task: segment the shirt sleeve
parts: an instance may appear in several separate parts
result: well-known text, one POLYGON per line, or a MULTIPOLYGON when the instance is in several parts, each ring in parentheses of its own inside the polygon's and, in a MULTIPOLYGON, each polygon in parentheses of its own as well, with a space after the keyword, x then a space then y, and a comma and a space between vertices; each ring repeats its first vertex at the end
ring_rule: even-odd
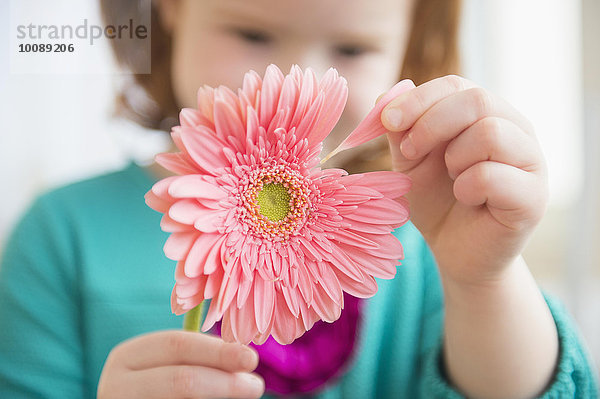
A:
MULTIPOLYGON (((544 399, 557 398, 564 398, 585 399, 598 397, 598 383, 593 365, 573 323, 563 305, 557 300, 549 296, 544 296, 556 323, 559 339, 560 349, 559 359, 553 380, 543 394, 538 397, 544 399)), ((450 385, 443 372, 441 357, 442 349, 442 341, 440 336, 438 344, 428 350, 425 354, 421 394, 423 398, 457 399, 465 397, 450 385)))
POLYGON ((84 360, 80 319, 79 293, 77 287, 77 266, 76 235, 68 221, 68 216, 53 198, 46 196, 37 200, 21 220, 6 243, 0 267, 0 398, 80 398, 90 396, 84 376, 84 360))

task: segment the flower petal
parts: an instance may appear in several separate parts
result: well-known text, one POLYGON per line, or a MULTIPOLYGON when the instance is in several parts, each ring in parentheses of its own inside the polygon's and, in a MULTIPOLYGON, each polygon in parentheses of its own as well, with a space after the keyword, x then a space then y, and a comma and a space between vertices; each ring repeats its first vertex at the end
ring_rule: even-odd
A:
POLYGON ((320 285, 331 299, 338 305, 342 306, 343 302, 343 295, 341 287, 338 280, 329 263, 322 263, 322 267, 320 269, 321 272, 319 276, 318 281, 320 285))
POLYGON ((254 278, 254 293, 255 315, 257 328, 260 333, 264 333, 271 321, 275 304, 275 289, 273 281, 267 281, 261 278, 254 278))
POLYGON ((321 143, 333 129, 340 117, 347 101, 348 93, 347 83, 345 79, 339 76, 337 72, 334 68, 330 68, 323 77, 319 85, 319 89, 323 92, 326 99, 321 110, 316 124, 307 137, 309 140, 309 144, 321 143))
POLYGON ((199 89, 197 94, 198 104, 198 109, 201 114, 212 123, 214 124, 214 114, 213 110, 214 100, 214 93, 215 89, 206 85, 199 89))
POLYGON ((289 127, 297 127, 305 116, 306 113, 310 107, 318 91, 317 79, 313 70, 309 68, 307 68, 304 73, 298 98, 294 113, 289 127))
POLYGON ((165 213, 161 219, 160 226, 163 231, 168 232, 181 232, 190 231, 191 227, 192 226, 184 224, 176 221, 169 217, 168 213, 165 213))
POLYGON ((343 273, 339 271, 334 269, 336 275, 343 290, 349 294, 359 298, 367 298, 371 297, 376 294, 378 288, 376 282, 372 276, 365 274, 362 282, 358 282, 352 279, 348 278, 348 276, 343 273))
POLYGON ((211 183, 207 182, 205 178, 201 175, 195 174, 188 174, 187 175, 175 178, 169 187, 168 192, 173 198, 200 198, 218 200, 226 197, 227 193, 219 187, 211 183))
POLYGON ((371 172, 349 175, 343 178, 343 184, 347 186, 352 185, 366 186, 379 192, 385 196, 394 199, 407 194, 411 187, 412 183, 410 177, 400 172, 386 171, 374 171, 376 172, 371 172))
POLYGON ((397 238, 392 234, 382 235, 372 236, 371 239, 379 245, 379 248, 375 250, 367 248, 364 251, 369 254, 375 256, 388 259, 399 260, 404 258, 403 248, 401 244, 397 238))
POLYGON ((223 139, 230 135, 237 137, 240 142, 244 143, 246 139, 245 127, 235 109, 231 107, 229 103, 217 98, 214 104, 215 128, 217 135, 223 139))
POLYGON ((298 290, 282 285, 281 290, 284 300, 288 307, 290 312, 296 317, 300 316, 299 315, 300 309, 299 303, 301 299, 298 290))
POLYGON ((280 344, 285 345, 292 343, 297 337, 297 325, 300 321, 296 316, 292 315, 286 305, 281 293, 278 292, 274 317, 274 321, 271 333, 274 339, 280 344))
POLYGON ((206 261, 212 248, 214 248, 221 237, 219 234, 198 233, 198 236, 193 244, 185 260, 185 275, 190 278, 194 278, 199 276, 204 273, 206 261))
POLYGON ((224 276, 224 272, 222 267, 217 267, 215 271, 209 274, 208 273, 207 281, 204 293, 205 298, 211 299, 217 295, 220 287, 222 283, 222 280, 224 276))
POLYGON ((148 206, 156 211, 163 213, 166 213, 173 202, 173 200, 167 200, 160 197, 150 190, 144 195, 145 202, 148 206))
POLYGON ((229 307, 233 299, 236 295, 240 284, 241 278, 241 267, 239 264, 239 258, 235 259, 237 260, 232 261, 234 264, 229 274, 225 274, 222 282, 216 302, 218 310, 221 314, 229 307))
POLYGON ((229 307, 231 328, 237 342, 244 344, 248 344, 258 333, 255 318, 254 299, 254 295, 251 288, 250 296, 248 294, 248 298, 241 308, 233 307, 229 307))
POLYGON ((202 207, 198 202, 192 199, 183 199, 176 202, 169 208, 168 215, 174 220, 180 223, 189 225, 193 225, 197 218, 205 213, 210 212, 215 212, 215 211, 202 207))
POLYGON ((353 246, 356 248, 364 249, 369 248, 374 249, 378 249, 378 245, 364 235, 348 230, 341 229, 331 233, 334 239, 340 242, 348 244, 353 246))
POLYGON ((322 320, 326 322, 331 323, 338 319, 340 316, 342 307, 331 300, 322 287, 318 285, 314 285, 313 290, 313 301, 311 305, 322 320))
POLYGON ((200 126, 196 128, 181 127, 180 132, 182 141, 192 160, 201 168, 209 174, 214 174, 215 170, 229 166, 229 163, 222 150, 227 144, 217 138, 214 132, 205 126, 200 126))
POLYGON ((362 222, 380 224, 390 224, 398 226, 404 224, 409 219, 409 211, 404 205, 395 200, 388 198, 383 198, 381 199, 372 200, 362 204, 352 212, 343 214, 344 218, 355 220, 362 222))
POLYGON ((201 114, 198 110, 190 108, 184 108, 180 111, 179 118, 181 126, 195 127, 199 125, 211 125, 212 123, 211 121, 201 114))
POLYGON ((173 233, 168 237, 163 249, 165 254, 169 259, 178 261, 184 259, 189 251, 192 245, 200 233, 194 231, 189 232, 173 233))
POLYGON ((361 122, 339 146, 322 160, 323 162, 340 152, 357 146, 375 138, 387 132, 381 121, 381 113, 384 107, 401 94, 416 87, 411 80, 406 79, 401 81, 391 88, 377 103, 374 107, 361 122))
POLYGON ((272 64, 267 67, 263 81, 262 88, 260 95, 260 102, 259 117, 261 126, 268 127, 272 119, 275 114, 280 94, 284 76, 277 66, 272 64))
POLYGON ((188 174, 198 173, 198 170, 191 165, 187 163, 180 153, 160 153, 155 156, 155 161, 160 165, 166 169, 170 171, 181 175, 188 174))
POLYGON ((361 251, 356 251, 352 248, 340 243, 341 250, 352 254, 352 258, 359 266, 363 271, 377 278, 390 279, 395 276, 399 262, 397 259, 386 259, 371 255, 361 251))

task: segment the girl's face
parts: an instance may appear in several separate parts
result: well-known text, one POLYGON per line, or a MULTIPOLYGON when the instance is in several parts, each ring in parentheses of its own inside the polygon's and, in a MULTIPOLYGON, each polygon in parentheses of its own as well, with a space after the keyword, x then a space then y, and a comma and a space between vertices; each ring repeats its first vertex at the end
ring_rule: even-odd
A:
POLYGON ((372 107, 377 97, 391 87, 398 80, 409 31, 413 0, 161 0, 160 7, 163 24, 173 37, 172 60, 172 82, 176 99, 180 107, 196 107, 196 89, 205 84, 212 86, 225 85, 233 89, 240 87, 244 73, 252 69, 262 75, 267 65, 276 64, 285 74, 293 64, 313 68, 319 77, 330 67, 334 67, 348 80, 349 96, 346 109, 335 131, 325 142, 325 151, 330 150, 353 129, 372 107))

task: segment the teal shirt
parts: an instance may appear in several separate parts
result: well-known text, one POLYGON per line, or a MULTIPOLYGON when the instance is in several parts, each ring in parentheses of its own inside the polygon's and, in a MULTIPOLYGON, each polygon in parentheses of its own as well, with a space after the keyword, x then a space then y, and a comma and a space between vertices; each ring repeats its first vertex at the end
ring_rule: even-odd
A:
MULTIPOLYGON (((139 334, 164 329, 179 329, 183 318, 170 312, 170 293, 174 283, 175 263, 164 256, 162 247, 168 235, 159 229, 160 214, 145 206, 143 196, 155 181, 134 163, 123 170, 70 185, 50 192, 38 198, 19 223, 6 245, 0 267, 0 398, 77 398, 94 397, 104 361, 112 348, 122 341, 139 334)), ((314 397, 321 398, 461 398, 444 377, 440 365, 443 307, 440 283, 433 257, 415 227, 408 224, 395 232, 405 248, 405 257, 394 280, 379 280, 379 293, 367 301, 356 353, 344 374, 331 382, 314 397)), ((554 380, 543 396, 549 398, 597 398, 597 383, 591 365, 570 319, 560 304, 548 297, 548 303, 556 322, 560 338, 560 357, 554 380)))

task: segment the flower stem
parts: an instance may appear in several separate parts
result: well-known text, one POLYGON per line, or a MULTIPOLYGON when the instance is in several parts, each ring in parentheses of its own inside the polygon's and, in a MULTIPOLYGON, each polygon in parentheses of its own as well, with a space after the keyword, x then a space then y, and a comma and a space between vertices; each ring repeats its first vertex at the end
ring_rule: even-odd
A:
POLYGON ((186 331, 200 332, 200 323, 202 314, 203 302, 202 302, 190 310, 184 315, 183 328, 186 331))

